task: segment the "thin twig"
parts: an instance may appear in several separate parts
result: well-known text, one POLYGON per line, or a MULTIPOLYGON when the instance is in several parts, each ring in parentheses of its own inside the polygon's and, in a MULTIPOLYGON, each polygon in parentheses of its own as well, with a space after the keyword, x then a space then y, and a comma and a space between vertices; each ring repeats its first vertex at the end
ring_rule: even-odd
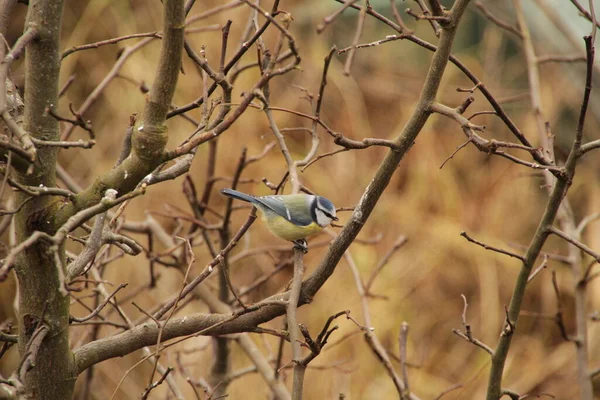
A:
POLYGON ((127 287, 127 283, 119 284, 119 285, 111 294, 106 297, 104 301, 97 306, 90 314, 84 317, 79 318, 75 317, 70 317, 70 322, 75 322, 80 323, 85 322, 93 318, 101 312, 102 310, 117 293, 123 288, 127 287))
POLYGON ((522 34, 520 30, 508 23, 501 20, 490 12, 481 1, 475 1, 475 5, 484 15, 488 19, 499 27, 509 32, 514 34, 520 38, 522 38, 522 34))
MULTIPOLYGON (((256 218, 256 209, 253 208, 248 217, 246 222, 238 231, 226 247, 220 251, 218 255, 210 262, 207 265, 200 275, 199 275, 193 280, 185 286, 181 293, 181 299, 185 298, 189 293, 212 273, 214 267, 218 265, 225 255, 227 255, 237 244, 241 238, 247 231, 255 220, 256 218)), ((178 297, 169 301, 159 310, 153 315, 155 319, 160 319, 175 305, 178 300, 179 296, 178 297)))
POLYGON ((542 270, 546 268, 548 263, 549 257, 547 254, 545 254, 542 262, 531 274, 528 278, 527 283, 530 283, 542 270))
MULTIPOLYGON (((350 253, 346 250, 344 257, 351 270, 361 302, 361 306, 365 323, 365 327, 358 324, 348 313, 346 317, 357 324, 363 332, 365 339, 371 350, 385 369, 392 380, 399 396, 402 398, 406 390, 403 381, 394 369, 389 356, 387 352, 373 331, 371 324, 371 319, 367 295, 356 265, 353 258, 350 253)), ((407 398, 410 400, 418 400, 419 398, 412 393, 408 393, 407 398)))
POLYGON ((567 332, 563 317, 563 308, 562 299, 558 285, 556 275, 556 271, 552 271, 552 281, 553 287, 557 300, 557 310, 555 316, 555 321, 557 324, 561 333, 561 335, 565 341, 572 341, 572 339, 567 332))
POLYGON ((405 388, 405 393, 410 393, 410 389, 408 377, 407 362, 407 345, 409 326, 407 322, 403 322, 400 329, 399 338, 400 357, 401 363, 401 368, 403 380, 405 388))
MULTIPOLYGON (((152 383, 146 388, 142 394, 141 400, 145 400, 149 398, 148 397, 151 391, 163 383, 169 374, 171 372, 175 369, 169 366, 159 379, 158 381, 152 383)), ((158 357, 155 358, 158 360, 158 357)))
POLYGON ((465 332, 463 332, 457 329, 453 329, 453 333, 487 352, 488 354, 493 355, 493 350, 488 346, 479 340, 475 338, 472 334, 471 325, 467 323, 467 319, 466 315, 468 307, 466 296, 461 294, 464 304, 462 316, 462 322, 465 332))
POLYGON ((320 34, 326 29, 326 27, 335 21, 349 6, 357 2, 359 0, 347 0, 343 6, 330 15, 323 18, 322 22, 316 27, 316 32, 320 34))
POLYGON ((554 227, 549 227, 549 232, 559 237, 572 244, 586 253, 593 257, 596 261, 600 263, 600 254, 589 248, 589 247, 558 229, 554 227))
POLYGON ((395 253, 408 242, 408 238, 404 235, 400 235, 396 240, 388 251, 373 270, 366 284, 364 285, 366 293, 369 293, 372 286, 376 278, 395 253))
POLYGON ((76 52, 91 49, 96 49, 103 46, 111 44, 115 44, 123 41, 138 38, 162 38, 162 35, 157 32, 146 32, 144 33, 140 33, 127 35, 87 44, 72 47, 64 51, 61 55, 61 60, 63 60, 70 55, 76 52))
POLYGON ((524 257, 520 255, 501 249, 491 246, 487 245, 472 238, 465 232, 464 231, 459 234, 470 242, 478 245, 484 248, 484 249, 493 251, 502 254, 524 261, 524 257))
MULTIPOLYGON (((434 32, 437 37, 440 37, 441 32, 441 28, 439 23, 434 19, 430 19, 424 18, 428 20, 434 32)), ((423 0, 415 0, 415 1, 419 6, 421 9, 424 16, 431 16, 431 13, 428 8, 425 4, 423 0)), ((410 9, 407 9, 406 12, 408 13, 410 9)))
POLYGON ((353 41, 352 46, 346 59, 344 66, 343 74, 346 76, 350 76, 350 72, 357 48, 356 46, 359 44, 360 37, 362 36, 362 33, 366 16, 367 7, 363 7, 360 11, 358 16, 357 25, 353 41))

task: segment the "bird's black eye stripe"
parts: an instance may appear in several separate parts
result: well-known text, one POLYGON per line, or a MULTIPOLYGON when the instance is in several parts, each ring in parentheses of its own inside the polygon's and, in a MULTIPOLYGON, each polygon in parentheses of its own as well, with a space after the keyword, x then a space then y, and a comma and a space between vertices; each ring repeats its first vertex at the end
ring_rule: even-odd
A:
POLYGON ((335 219, 336 218, 329 213, 321 208, 318 208, 320 211, 324 213, 327 217, 331 219, 335 219))

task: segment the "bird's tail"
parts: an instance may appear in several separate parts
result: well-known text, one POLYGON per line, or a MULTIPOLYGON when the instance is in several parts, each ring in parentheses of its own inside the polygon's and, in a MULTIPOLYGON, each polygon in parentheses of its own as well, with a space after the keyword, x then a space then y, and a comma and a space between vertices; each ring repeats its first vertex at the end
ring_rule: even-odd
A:
POLYGON ((256 199, 252 196, 232 189, 226 188, 221 190, 221 193, 227 196, 244 201, 252 203, 256 203, 256 199))

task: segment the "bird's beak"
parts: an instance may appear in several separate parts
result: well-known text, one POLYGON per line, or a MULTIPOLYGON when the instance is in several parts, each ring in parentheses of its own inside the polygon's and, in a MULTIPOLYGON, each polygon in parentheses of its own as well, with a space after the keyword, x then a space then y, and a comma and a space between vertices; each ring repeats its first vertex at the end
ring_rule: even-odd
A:
POLYGON ((335 221, 339 221, 339 218, 337 217, 333 217, 334 222, 335 221))

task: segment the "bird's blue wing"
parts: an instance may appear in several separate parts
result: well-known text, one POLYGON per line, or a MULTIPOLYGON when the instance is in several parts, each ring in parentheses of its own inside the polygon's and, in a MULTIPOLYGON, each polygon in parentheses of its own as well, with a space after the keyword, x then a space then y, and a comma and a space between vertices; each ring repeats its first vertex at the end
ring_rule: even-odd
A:
POLYGON ((298 194, 296 199, 294 195, 288 195, 286 196, 270 196, 256 197, 255 200, 266 208, 269 209, 295 225, 304 226, 310 225, 313 221, 309 209, 309 204, 307 204, 306 196, 298 194), (302 207, 304 212, 294 212, 294 209, 302 207), (287 205, 285 199, 287 196, 287 205))

